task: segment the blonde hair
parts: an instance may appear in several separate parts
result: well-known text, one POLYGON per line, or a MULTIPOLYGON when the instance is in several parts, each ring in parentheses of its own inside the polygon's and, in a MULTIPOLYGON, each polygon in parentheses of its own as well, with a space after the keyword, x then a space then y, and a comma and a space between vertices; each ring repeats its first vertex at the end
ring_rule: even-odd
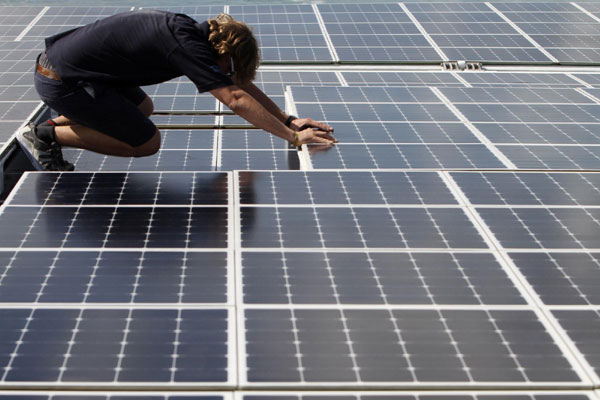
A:
POLYGON ((233 60, 235 72, 235 77, 242 83, 246 83, 253 80, 260 61, 259 49, 258 44, 250 28, 245 24, 236 20, 228 14, 219 14, 213 19, 208 20, 210 31, 208 40, 215 51, 219 55, 229 54, 233 60))

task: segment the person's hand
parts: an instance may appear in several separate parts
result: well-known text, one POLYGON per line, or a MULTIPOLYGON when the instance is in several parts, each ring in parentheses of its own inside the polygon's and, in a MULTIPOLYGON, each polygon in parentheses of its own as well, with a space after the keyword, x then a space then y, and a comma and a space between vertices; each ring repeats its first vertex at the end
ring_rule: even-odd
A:
POLYGON ((309 118, 298 118, 290 122, 290 128, 295 131, 301 131, 307 128, 313 128, 325 132, 331 133, 334 131, 333 127, 318 121, 314 121, 313 119, 309 118))
POLYGON ((313 143, 332 145, 338 141, 332 136, 330 132, 325 131, 321 130, 317 130, 312 128, 308 128, 300 131, 296 133, 296 139, 293 145, 297 146, 301 146, 302 144, 313 143))

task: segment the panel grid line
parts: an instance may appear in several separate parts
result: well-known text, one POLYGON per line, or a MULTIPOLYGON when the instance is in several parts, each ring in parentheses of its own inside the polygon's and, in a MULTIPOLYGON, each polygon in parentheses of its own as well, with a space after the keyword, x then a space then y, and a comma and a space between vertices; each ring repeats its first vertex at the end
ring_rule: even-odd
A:
POLYGON ((317 19, 321 32, 322 33, 328 49, 332 58, 333 62, 337 63, 340 62, 340 59, 331 40, 330 36, 327 29, 316 3, 312 3, 311 6, 314 13, 317 19))
POLYGON ((441 91, 437 88, 431 86, 431 91, 443 102, 460 121, 464 123, 467 127, 485 146, 492 154, 498 158, 507 169, 516 169, 516 166, 485 136, 475 127, 471 121, 467 119, 441 91))
POLYGON ((431 37, 416 18, 414 16, 410 10, 409 10, 404 3, 397 3, 402 9, 406 15, 410 18, 411 22, 416 26, 418 30, 421 34, 432 47, 440 57, 444 61, 450 61, 446 54, 444 52, 431 37))
MULTIPOLYGON (((541 299, 524 275, 519 270, 514 264, 508 255, 511 249, 504 248, 500 242, 484 220, 477 211, 475 205, 473 205, 454 179, 452 178, 451 173, 444 172, 448 177, 451 184, 456 187, 457 192, 463 198, 469 212, 476 220, 478 229, 481 229, 484 234, 490 238, 494 250, 503 261, 502 265, 506 266, 506 270, 513 282, 527 302, 539 316, 542 323, 547 326, 553 328, 547 330, 551 335, 557 339, 556 342, 561 348, 565 349, 564 354, 570 359, 572 364, 578 367, 577 373, 591 382, 590 377, 590 367, 570 341, 541 299)), ((493 185, 484 177, 489 185, 496 194, 502 198, 493 185)), ((531 234, 528 226, 523 224, 524 228, 531 234)), ((546 252, 547 250, 540 246, 544 250, 539 250, 539 252, 546 252)), ((539 240, 533 235, 534 240, 539 240)), ((531 253, 531 248, 526 250, 531 253)))
POLYGON ((574 2, 570 2, 571 6, 572 5, 588 16, 593 19, 597 22, 600 22, 600 18, 599 18, 592 13, 588 11, 582 6, 581 5, 574 2))
POLYGON ((35 25, 45 14, 50 8, 51 7, 45 6, 40 12, 30 23, 14 40, 16 42, 20 42, 35 25))
POLYGON ((547 57, 554 63, 559 63, 559 60, 552 55, 540 45, 524 31, 493 5, 489 2, 485 2, 486 5, 506 22, 522 36, 547 57))

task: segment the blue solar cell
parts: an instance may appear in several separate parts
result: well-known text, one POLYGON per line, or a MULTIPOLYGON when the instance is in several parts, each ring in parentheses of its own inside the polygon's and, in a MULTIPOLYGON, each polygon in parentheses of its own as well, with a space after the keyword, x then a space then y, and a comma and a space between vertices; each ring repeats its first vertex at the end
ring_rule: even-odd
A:
POLYGON ((248 355, 247 381, 252 382, 302 382, 305 386, 321 382, 441 382, 536 382, 579 381, 577 375, 532 311, 481 311, 477 310, 445 311, 419 310, 371 310, 297 309, 293 310, 245 309, 245 324, 247 335, 245 350, 248 355), (536 346, 527 338, 536 336, 536 346))
POLYGON ((240 198, 242 204, 322 204, 375 204, 379 205, 392 204, 411 204, 415 205, 436 204, 458 204, 437 173, 423 172, 386 172, 380 171, 358 172, 341 171, 329 172, 260 172, 239 172, 240 198))
POLYGON ((308 208, 286 208, 286 213, 278 213, 276 207, 263 208, 241 207, 241 217, 242 247, 252 247, 319 248, 324 247, 351 248, 486 248, 481 237, 462 210, 453 208, 389 208, 319 208, 315 210, 308 208))
POLYGON ((399 304, 524 304, 524 300, 491 254, 485 253, 412 253, 408 254, 394 253, 268 253, 244 252, 241 260, 244 289, 244 304, 368 304, 372 305, 399 304))
POLYGON ((600 198, 594 195, 600 191, 600 174, 589 173, 483 173, 451 173, 452 178, 456 181, 470 203, 481 205, 487 204, 492 205, 566 205, 570 206, 583 205, 591 206, 600 205, 600 198))
POLYGON ((0 359, 5 366, 11 365, 4 376, 5 382, 96 382, 100 383, 127 382, 188 382, 196 384, 204 382, 226 382, 228 378, 227 359, 227 342, 228 318, 226 310, 186 310, 152 309, 132 310, 116 309, 86 310, 64 309, 1 311, 8 328, 9 335, 1 337, 1 343, 18 351, 9 360, 0 359), (23 342, 18 340, 25 325, 27 329, 23 334, 23 342))

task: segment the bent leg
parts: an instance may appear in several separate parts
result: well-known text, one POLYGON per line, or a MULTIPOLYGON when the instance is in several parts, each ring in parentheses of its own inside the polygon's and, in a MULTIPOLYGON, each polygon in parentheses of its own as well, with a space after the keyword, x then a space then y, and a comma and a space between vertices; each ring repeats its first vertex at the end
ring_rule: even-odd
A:
POLYGON ((160 148, 161 139, 159 130, 156 129, 154 135, 144 143, 138 146, 134 146, 98 131, 82 125, 74 124, 72 125, 57 126, 55 129, 55 135, 58 143, 65 146, 84 149, 107 155, 127 157, 141 157, 155 154, 160 148))

